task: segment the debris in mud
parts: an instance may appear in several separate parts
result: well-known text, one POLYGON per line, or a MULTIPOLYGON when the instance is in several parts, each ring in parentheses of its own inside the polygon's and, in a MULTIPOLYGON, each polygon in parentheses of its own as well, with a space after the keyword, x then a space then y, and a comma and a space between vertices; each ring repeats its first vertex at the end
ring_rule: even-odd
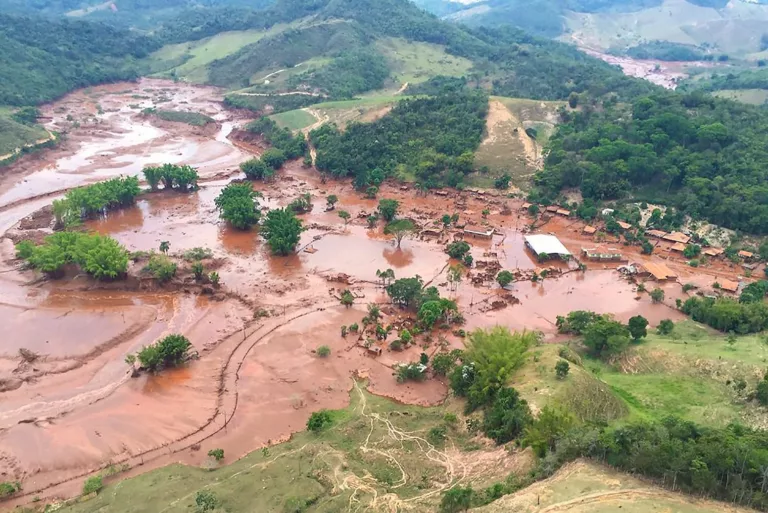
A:
POLYGON ((36 211, 30 215, 22 219, 19 223, 18 229, 23 231, 28 230, 46 229, 51 227, 54 218, 52 205, 46 205, 46 206, 36 211))
POLYGON ((19 348, 19 354, 20 358, 26 363, 33 363, 40 358, 39 354, 25 348, 19 348))
POLYGON ((355 284, 356 280, 352 278, 352 277, 345 273, 338 273, 336 274, 331 274, 325 276, 326 281, 330 282, 341 283, 349 285, 355 284))

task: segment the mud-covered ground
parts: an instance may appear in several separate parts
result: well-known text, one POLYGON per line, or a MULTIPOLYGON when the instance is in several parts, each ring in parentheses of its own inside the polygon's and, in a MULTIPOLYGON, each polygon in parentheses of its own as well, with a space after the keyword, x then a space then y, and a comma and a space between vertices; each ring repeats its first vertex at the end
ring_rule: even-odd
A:
MULTIPOLYGON (((392 374, 396 363, 417 360, 420 352, 435 353, 441 337, 399 353, 388 350, 373 358, 354 336, 340 337, 340 326, 362 321, 368 303, 382 303, 385 324, 398 324, 405 314, 389 305, 375 271, 392 268, 398 278, 417 275, 459 303, 468 330, 495 324, 545 332, 545 340, 555 338, 555 317, 579 308, 612 313, 622 320, 641 313, 655 325, 660 319, 680 317, 669 305, 682 295, 679 284, 666 284, 667 304, 655 304, 615 271, 616 264, 590 264, 586 273, 564 263, 551 265, 550 276, 536 284, 526 279, 539 265, 524 247, 523 234, 533 221, 521 208, 521 201, 495 192, 448 191, 421 196, 405 185, 384 183, 378 196, 400 200, 402 215, 440 233, 403 240, 401 249, 379 227, 368 230, 365 218, 376 209, 377 200, 364 199, 346 180, 321 183, 318 173, 289 162, 273 182, 253 184, 263 195, 262 208, 284 206, 304 192, 313 195, 314 210, 302 216, 306 228, 295 256, 271 257, 257 231, 234 231, 219 220, 213 201, 230 177, 239 177, 237 165, 259 149, 231 142, 227 136, 243 121, 221 107, 217 90, 144 79, 136 84, 117 84, 75 93, 45 108, 51 127, 69 131, 60 148, 25 158, 0 174, 0 232, 17 241, 49 232, 44 211, 29 218, 68 188, 122 174, 136 174, 146 165, 166 162, 189 163, 200 169, 202 188, 191 194, 158 193, 142 195, 135 206, 87 223, 86 228, 113 236, 131 251, 149 251, 169 240, 173 255, 198 246, 212 249, 221 279, 221 291, 213 296, 179 284, 148 289, 113 283, 105 287, 79 275, 49 282, 20 267, 8 237, 0 243, 0 317, 7 334, 0 347, 0 481, 22 481, 24 495, 16 500, 77 494, 86 475, 109 464, 128 465, 132 473, 176 461, 199 464, 199 452, 221 446, 231 459, 285 438, 304 427, 312 410, 342 407, 348 400, 352 374, 368 378, 372 392, 417 405, 442 402, 448 389, 438 380, 398 385, 392 374), (170 333, 184 333, 201 356, 183 369, 131 378, 124 356, 170 333), (440 230, 441 215, 456 212, 464 223, 493 225, 499 233, 490 240, 469 239, 476 265, 454 291, 448 285, 446 269, 452 263, 442 249, 460 230, 440 230), (139 110, 151 105, 202 112, 218 120, 214 130, 151 120, 139 115, 139 110), (492 280, 497 269, 519 270, 523 278, 503 291, 492 280), (326 211, 326 195, 338 195, 336 210, 349 210, 353 219, 346 227, 335 211, 326 211), (340 306, 337 295, 348 287, 358 299, 351 309, 340 306), (319 359, 314 352, 321 344, 331 347, 331 357, 319 359)), ((557 217, 537 223, 537 231, 556 233, 574 254, 595 243, 581 235, 583 223, 557 217)), ((724 266, 693 270, 677 259, 666 262, 680 272, 680 282, 695 281, 703 287, 742 270, 724 266)), ((645 258, 632 248, 624 248, 634 261, 663 258, 667 253, 645 258)), ((444 332, 444 343, 461 348, 461 338, 444 332)))

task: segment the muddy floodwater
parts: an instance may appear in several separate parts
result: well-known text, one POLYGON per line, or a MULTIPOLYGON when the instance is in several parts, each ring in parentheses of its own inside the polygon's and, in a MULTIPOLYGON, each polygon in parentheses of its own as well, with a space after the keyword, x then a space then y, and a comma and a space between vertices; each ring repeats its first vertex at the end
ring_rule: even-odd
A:
MULTIPOLYGON (((76 495, 85 476, 109 465, 127 465, 128 475, 175 461, 202 466, 209 448, 220 447, 233 459, 302 430, 311 411, 345 406, 353 377, 367 379, 372 392, 413 404, 437 404, 445 398, 448 387, 438 379, 399 385, 393 375, 398 363, 417 361, 422 350, 431 355, 440 349, 437 342, 462 348, 462 339, 447 331, 430 344, 393 352, 384 341, 375 343, 382 353, 366 348, 357 335, 341 336, 340 327, 362 322, 368 303, 381 304, 384 325, 407 322, 406 313, 391 306, 375 271, 392 269, 398 278, 416 276, 458 302, 468 330, 497 325, 544 332, 545 340, 554 339, 556 318, 578 308, 610 313, 622 320, 641 313, 654 325, 664 318, 681 318, 672 305, 682 294, 677 283, 666 284, 667 302, 656 305, 616 270, 617 263, 590 264, 584 272, 572 262, 539 263, 523 242, 532 222, 520 201, 494 191, 440 191, 422 196, 406 184, 384 183, 378 196, 400 201, 400 216, 411 218, 422 230, 397 246, 381 225, 369 229, 366 218, 376 210, 378 200, 364 198, 346 181, 321 182, 318 172, 290 161, 270 183, 254 183, 263 210, 285 206, 302 193, 312 195, 313 210, 301 216, 305 227, 296 255, 273 257, 256 230, 236 231, 221 221, 213 201, 230 180, 242 178, 237 165, 261 151, 260 147, 234 143, 232 135, 249 120, 222 107, 220 90, 152 79, 81 90, 42 108, 48 128, 67 134, 57 148, 24 157, 0 173, 0 321, 7 334, 0 344, 0 481, 21 481, 24 491, 17 501, 76 495), (167 162, 189 164, 199 168, 202 188, 192 193, 159 192, 142 194, 134 206, 85 222, 84 229, 112 236, 132 252, 149 252, 167 240, 183 275, 191 265, 180 257, 191 248, 207 248, 223 285, 215 293, 181 280, 165 287, 132 280, 103 284, 72 272, 59 280, 44 280, 15 259, 13 241, 39 239, 52 232, 45 208, 69 188, 116 176, 139 174, 143 166, 167 162), (195 356, 184 368, 133 378, 125 356, 171 333, 182 333, 193 343, 195 356), (444 213, 458 213, 461 224, 490 225, 497 233, 489 239, 467 237, 475 264, 456 285, 448 282, 449 259, 444 246, 464 234, 458 227, 443 228, 440 220, 444 213), (216 120, 202 129, 141 115, 148 108, 202 112, 216 120), (515 271, 517 280, 504 291, 494 281, 499 268, 515 271), (337 209, 347 210, 353 219, 346 225, 325 202, 330 193, 338 197, 337 209), (348 288, 357 299, 351 309, 340 306, 338 296, 348 288), (314 351, 325 344, 331 355, 321 359, 314 351), (531 282, 533 272, 547 277, 531 282)), ((555 218, 537 221, 536 231, 557 234, 573 255, 594 244, 580 235, 583 222, 555 218)), ((725 268, 686 270, 683 262, 666 262, 680 272, 680 278, 706 286, 734 272, 725 268)), ((628 248, 632 260, 649 259, 628 248)))

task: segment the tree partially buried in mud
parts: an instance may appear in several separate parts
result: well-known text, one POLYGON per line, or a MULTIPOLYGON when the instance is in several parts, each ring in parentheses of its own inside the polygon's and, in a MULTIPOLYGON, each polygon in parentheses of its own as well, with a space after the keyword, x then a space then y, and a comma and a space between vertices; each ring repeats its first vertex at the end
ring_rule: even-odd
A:
POLYGON ((249 183, 231 183, 224 188, 220 194, 214 201, 222 219, 226 220, 232 227, 242 230, 246 230, 257 224, 260 217, 257 198, 262 195, 258 192, 253 190, 249 183))
MULTIPOLYGON (((151 372, 158 372, 165 368, 176 367, 186 361, 192 346, 188 339, 182 335, 177 334, 169 335, 157 342, 144 347, 138 353, 137 358, 143 368, 151 372)), ((128 357, 125 361, 129 361, 128 357)))
POLYGON ((302 221, 296 217, 294 213, 286 208, 270 210, 267 214, 263 225, 261 229, 261 235, 265 239, 273 254, 277 255, 286 256, 295 251, 296 246, 300 240, 300 235, 303 230, 302 221))
POLYGON ((77 264, 81 270, 100 280, 110 280, 124 276, 128 267, 128 254, 124 247, 112 238, 96 234, 88 234, 76 232, 58 232, 45 238, 44 244, 35 245, 25 240, 17 246, 17 255, 28 261, 30 265, 52 277, 59 277, 63 272, 64 266, 68 264, 77 264))
POLYGON ((398 219, 387 224, 384 231, 385 234, 394 236, 396 241, 397 247, 400 248, 403 239, 416 233, 417 227, 415 223, 408 219, 398 219))

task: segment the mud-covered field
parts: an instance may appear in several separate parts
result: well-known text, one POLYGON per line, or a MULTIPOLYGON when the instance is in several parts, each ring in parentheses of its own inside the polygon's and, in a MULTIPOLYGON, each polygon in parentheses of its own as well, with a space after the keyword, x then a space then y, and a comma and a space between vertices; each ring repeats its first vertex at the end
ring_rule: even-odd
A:
MULTIPOLYGON (((536 283, 527 278, 541 267, 523 245, 523 236, 533 221, 521 207, 522 201, 495 191, 442 191, 423 196, 405 184, 384 184, 378 196, 401 201, 400 215, 436 232, 404 240, 399 249, 380 227, 369 229, 365 218, 375 211, 378 200, 364 199, 347 181, 322 183, 317 172, 291 161, 271 183, 256 183, 263 208, 284 206, 304 192, 312 195, 314 208, 302 217, 305 228, 297 255, 271 257, 257 231, 235 232, 220 221, 213 201, 228 180, 241 177, 237 165, 260 151, 258 147, 232 142, 230 134, 248 120, 222 108, 218 90, 146 79, 136 84, 117 84, 76 92, 45 108, 49 128, 67 132, 61 147, 26 157, 0 173, 0 320, 7 333, 0 348, 0 481, 21 481, 24 491, 17 501, 77 494, 86 475, 109 465, 127 465, 131 474, 172 462, 200 463, 197 451, 220 447, 233 459, 304 429, 311 411, 347 405, 353 375, 368 378, 370 392, 415 405, 442 402, 448 390, 438 379, 399 385, 392 375, 395 364, 438 350, 438 340, 461 348, 461 338, 445 332, 430 345, 373 357, 353 337, 341 338, 339 327, 361 321, 368 303, 381 303, 385 324, 396 323, 404 314, 390 305, 375 271, 392 268, 398 278, 419 276, 459 303, 468 330, 498 324, 517 330, 541 330, 548 341, 556 338, 555 317, 580 308, 613 313, 622 320, 641 313, 654 325, 664 318, 678 319, 673 300, 682 296, 679 283, 666 284, 667 304, 654 304, 615 270, 616 264, 591 264, 581 272, 574 263, 547 264, 550 276, 536 283), (43 209, 67 189, 114 176, 138 174, 144 166, 167 162, 191 164, 199 169, 202 189, 193 193, 146 193, 132 207, 89 222, 85 228, 112 236, 132 251, 156 250, 161 241, 169 241, 172 255, 200 246, 212 250, 223 287, 214 295, 177 282, 164 287, 144 287, 134 282, 99 284, 79 275, 46 282, 15 260, 12 240, 41 237, 50 231, 50 218, 43 209), (200 356, 182 369, 132 378, 124 356, 170 333, 183 333, 200 356), (454 212, 467 224, 489 223, 498 232, 491 240, 469 239, 476 266, 453 291, 445 274, 451 262, 443 248, 461 233, 456 228, 442 229, 438 219, 454 212), (141 109, 153 106, 169 110, 190 110, 211 116, 217 122, 201 128, 141 116, 141 109), (503 291, 493 280, 497 269, 520 270, 521 279, 503 291), (335 211, 326 211, 326 195, 338 195, 337 209, 350 211, 353 220, 346 227, 335 211), (338 303, 339 291, 348 288, 356 295, 356 304, 347 310, 338 303), (313 351, 323 344, 332 349, 330 358, 318 358, 313 351)), ((536 224, 539 233, 556 233, 574 255, 595 243, 581 235, 583 222, 556 217, 536 224)), ((694 270, 675 258, 665 263, 679 272, 679 281, 707 285, 742 271, 722 265, 694 270)), ((666 258, 668 251, 646 258, 634 248, 623 248, 633 261, 666 258)))

